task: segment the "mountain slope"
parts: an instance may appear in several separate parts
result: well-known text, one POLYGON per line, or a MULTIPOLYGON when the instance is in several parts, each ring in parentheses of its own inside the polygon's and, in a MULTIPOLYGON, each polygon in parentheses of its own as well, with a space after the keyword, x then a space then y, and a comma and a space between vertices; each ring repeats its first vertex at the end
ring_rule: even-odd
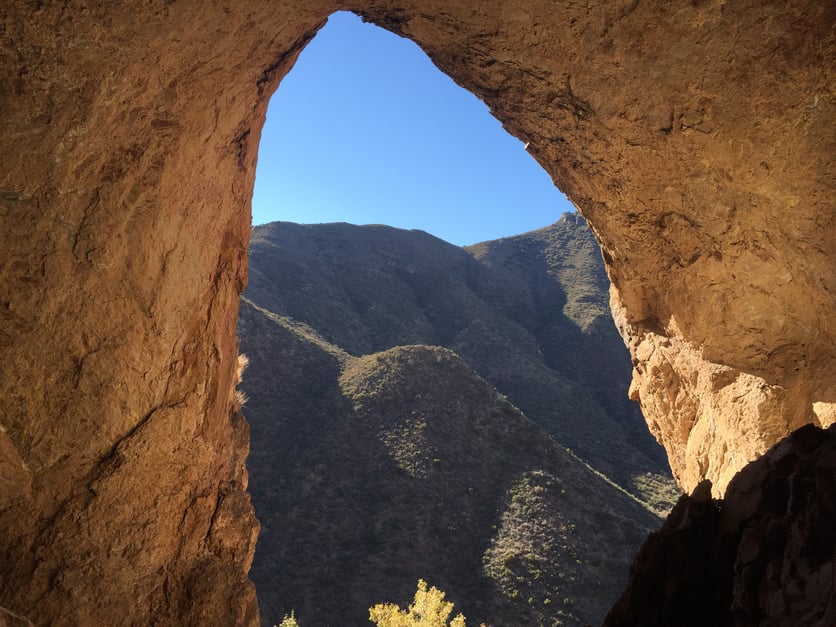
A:
POLYGON ((658 526, 658 519, 625 492, 591 470, 530 421, 451 351, 440 347, 404 346, 357 358, 329 344, 309 328, 243 300, 239 329, 241 344, 252 360, 243 385, 250 398, 246 411, 251 424, 250 488, 263 527, 251 575, 256 583, 265 624, 274 624, 293 608, 303 625, 365 625, 369 606, 382 600, 409 600, 419 577, 441 587, 474 624, 486 620, 496 625, 577 625, 599 621, 622 587, 632 555, 648 531, 658 526))
POLYGON ((658 511, 665 512, 678 494, 661 448, 653 440, 637 407, 626 398, 631 364, 608 313, 607 280, 595 241, 582 219, 569 214, 556 224, 538 231, 462 249, 419 231, 406 231, 380 226, 270 224, 254 228, 250 254, 250 283, 245 296, 264 308, 310 325, 332 343, 357 356, 408 344, 443 345, 461 355, 465 362, 574 453, 658 511))

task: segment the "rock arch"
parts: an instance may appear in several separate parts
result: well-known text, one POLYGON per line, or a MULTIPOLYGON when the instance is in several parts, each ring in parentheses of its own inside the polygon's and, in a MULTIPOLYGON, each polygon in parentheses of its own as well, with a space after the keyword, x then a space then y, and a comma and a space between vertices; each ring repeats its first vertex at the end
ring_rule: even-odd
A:
POLYGON ((246 577, 258 529, 246 493, 247 426, 233 407, 237 297, 246 279, 248 212, 258 140, 268 98, 301 50, 332 11, 346 8, 419 43, 441 69, 484 100, 508 130, 530 144, 530 151, 591 222, 603 249, 613 284, 612 307, 635 359, 634 394, 685 488, 708 476, 720 491, 738 468, 799 425, 834 421, 834 179, 833 6, 809 0, 771 4, 714 0, 674 5, 632 1, 598 3, 391 1, 163 2, 62 6, 12 0, 2 8, 0 196, 0 348, 3 366, 0 399, 0 604, 39 622, 147 623, 152 615, 186 623, 255 623, 255 595, 246 577))

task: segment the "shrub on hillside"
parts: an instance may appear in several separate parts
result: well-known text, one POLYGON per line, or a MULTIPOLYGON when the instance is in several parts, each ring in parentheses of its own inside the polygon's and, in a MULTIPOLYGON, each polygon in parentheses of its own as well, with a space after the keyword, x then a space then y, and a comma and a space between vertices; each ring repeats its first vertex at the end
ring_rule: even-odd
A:
POLYGON ((466 627, 466 618, 460 613, 448 623, 449 618, 453 610, 453 603, 444 601, 445 593, 434 587, 427 589, 427 583, 423 580, 418 580, 418 587, 413 602, 406 610, 402 610, 397 604, 378 604, 369 609, 369 619, 379 627, 466 627))

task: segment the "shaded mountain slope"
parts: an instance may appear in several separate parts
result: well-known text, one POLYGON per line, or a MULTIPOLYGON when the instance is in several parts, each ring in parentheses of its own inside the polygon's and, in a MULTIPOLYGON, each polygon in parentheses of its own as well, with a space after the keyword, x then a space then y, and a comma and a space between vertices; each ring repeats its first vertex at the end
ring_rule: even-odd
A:
POLYGON ((455 351, 474 369, 535 421, 589 464, 661 512, 666 510, 677 495, 662 449, 652 439, 637 407, 626 398, 632 364, 610 318, 607 302, 607 281, 596 243, 582 219, 569 214, 555 225, 537 231, 461 249, 419 231, 406 231, 380 226, 270 224, 254 228, 250 253, 250 282, 245 295, 259 306, 310 325, 328 341, 357 356, 408 344, 443 345, 455 351))
POLYGON ((250 489, 263 527, 251 575, 257 585, 264 624, 274 624, 293 608, 303 625, 366 625, 368 606, 381 600, 408 601, 419 577, 443 588, 474 625, 483 620, 499 625, 577 625, 599 621, 623 586, 632 555, 648 531, 658 526, 658 519, 624 491, 591 470, 513 406, 451 351, 440 347, 402 346, 357 358, 331 345, 310 328, 243 300, 239 326, 240 343, 252 361, 242 386, 250 397, 246 412, 251 424, 250 489))

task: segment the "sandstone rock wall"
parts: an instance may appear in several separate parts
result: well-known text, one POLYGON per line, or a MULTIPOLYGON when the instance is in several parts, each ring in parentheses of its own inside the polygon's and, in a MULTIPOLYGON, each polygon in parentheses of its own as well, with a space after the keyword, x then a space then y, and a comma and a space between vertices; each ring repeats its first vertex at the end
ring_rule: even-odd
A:
POLYGON ((145 623, 151 615, 182 622, 256 622, 253 589, 246 579, 256 527, 245 491, 245 427, 233 407, 236 298, 244 283, 251 189, 258 141, 268 98, 305 43, 333 10, 346 7, 418 42, 444 72, 485 100, 509 131, 519 136, 590 221, 602 245, 613 285, 613 305, 636 361, 634 391, 684 488, 707 476, 722 490, 729 475, 797 425, 834 421, 834 180, 833 33, 836 7, 812 0, 777 3, 707 1, 677 4, 631 1, 584 3, 410 0, 237 2, 39 3, 10 0, 0 8, 0 509, 0 605, 39 622, 145 623))
POLYGON ((237 351, 235 327, 239 293, 246 282, 246 250, 257 131, 250 123, 264 114, 271 56, 275 73, 290 66, 294 52, 318 21, 277 19, 282 28, 260 30, 245 13, 238 19, 219 3, 58 5, 12 2, 1 9, 2 51, 0 181, 0 353, 0 604, 41 624, 257 624, 255 592, 247 577, 258 529, 246 490, 247 426, 231 402, 237 351))

